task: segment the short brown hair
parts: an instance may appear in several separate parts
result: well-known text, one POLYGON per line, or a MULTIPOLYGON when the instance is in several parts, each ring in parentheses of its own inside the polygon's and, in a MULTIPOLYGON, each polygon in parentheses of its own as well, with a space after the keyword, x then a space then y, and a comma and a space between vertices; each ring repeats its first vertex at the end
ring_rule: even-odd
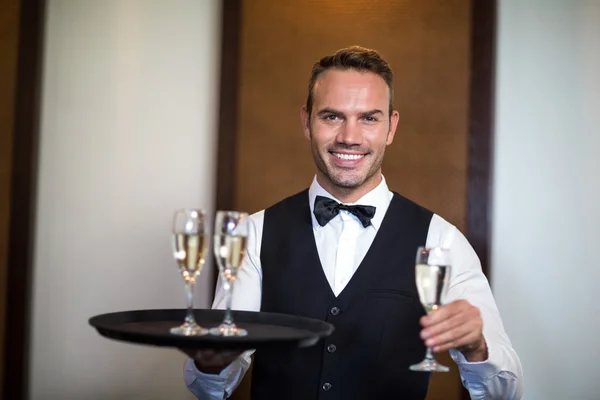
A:
POLYGON ((388 63, 381 57, 377 51, 359 46, 353 46, 341 49, 330 55, 324 57, 314 64, 310 75, 306 105, 309 116, 311 115, 313 102, 313 92, 315 84, 320 74, 329 69, 350 70, 354 70, 360 72, 370 72, 376 74, 382 78, 388 86, 390 94, 389 107, 389 117, 392 114, 394 93, 393 86, 393 73, 388 63))

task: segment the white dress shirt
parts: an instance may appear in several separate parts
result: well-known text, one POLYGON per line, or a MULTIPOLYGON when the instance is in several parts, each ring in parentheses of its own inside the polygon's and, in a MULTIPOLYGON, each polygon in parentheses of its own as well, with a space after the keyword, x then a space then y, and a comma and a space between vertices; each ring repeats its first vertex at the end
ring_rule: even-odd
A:
MULTIPOLYGON (((463 298, 480 309, 483 322, 483 332, 488 348, 488 359, 483 362, 469 363, 458 350, 450 350, 450 355, 459 367, 462 382, 469 391, 472 399, 520 399, 522 395, 522 372, 520 362, 506 334, 487 280, 481 269, 480 261, 469 243, 458 229, 434 213, 431 220, 425 245, 431 247, 438 246, 450 249, 452 264, 449 288, 446 299, 447 303, 463 298)), ((393 196, 382 176, 382 181, 377 187, 353 204, 371 205, 377 207, 370 226, 364 228, 355 216, 343 210, 325 226, 321 227, 312 213, 316 195, 336 199, 321 187, 315 177, 309 189, 308 197, 317 249, 324 272, 335 295, 339 294, 350 280, 366 254, 382 222, 393 196)), ((259 311, 261 303, 262 275, 260 255, 264 216, 264 210, 251 215, 247 256, 238 276, 234 289, 232 308, 236 310, 259 311)), ((252 352, 246 352, 218 375, 204 374, 197 370, 192 360, 188 359, 184 367, 184 377, 188 389, 200 399, 221 400, 228 397, 239 384, 250 365, 252 352)), ((213 304, 214 309, 225 309, 225 293, 219 277, 213 304)))

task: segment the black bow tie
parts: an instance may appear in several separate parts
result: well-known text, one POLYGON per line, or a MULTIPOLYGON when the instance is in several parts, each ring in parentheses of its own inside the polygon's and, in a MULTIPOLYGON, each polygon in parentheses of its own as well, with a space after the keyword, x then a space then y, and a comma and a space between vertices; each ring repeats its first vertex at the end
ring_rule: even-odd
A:
POLYGON ((324 226, 339 213, 340 210, 345 210, 356 216, 365 228, 371 224, 371 220, 375 213, 376 208, 372 206, 358 205, 354 205, 350 206, 341 204, 334 200, 323 196, 316 196, 314 207, 314 214, 318 222, 322 226, 324 226))

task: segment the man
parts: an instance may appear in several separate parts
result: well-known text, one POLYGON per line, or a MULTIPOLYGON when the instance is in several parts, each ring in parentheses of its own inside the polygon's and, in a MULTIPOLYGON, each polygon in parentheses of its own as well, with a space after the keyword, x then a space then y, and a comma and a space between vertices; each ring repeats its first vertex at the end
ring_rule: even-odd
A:
MULTIPOLYGON (((251 390, 253 399, 422 399, 426 397, 430 373, 410 371, 408 366, 422 360, 427 344, 436 352, 448 350, 459 367, 463 382, 474 399, 519 399, 522 394, 522 375, 520 362, 505 332, 489 286, 476 255, 464 236, 445 220, 388 189, 381 168, 385 149, 393 140, 400 115, 393 108, 393 76, 390 67, 375 51, 358 47, 350 47, 323 58, 314 65, 309 84, 307 101, 301 112, 304 134, 310 142, 317 171, 310 188, 251 216, 251 226, 246 260, 235 286, 233 309, 286 313, 328 320, 336 327, 334 334, 321 345, 283 354, 255 353, 251 390), (450 248, 452 269, 446 304, 427 317, 419 301, 414 278, 416 247, 424 245, 450 248), (367 207, 351 208, 356 204, 367 207)), ((250 355, 198 352, 186 362, 184 374, 189 389, 200 399, 222 399, 228 397, 240 382, 251 362, 250 355)), ((219 279, 213 308, 224 308, 224 293, 219 279)))

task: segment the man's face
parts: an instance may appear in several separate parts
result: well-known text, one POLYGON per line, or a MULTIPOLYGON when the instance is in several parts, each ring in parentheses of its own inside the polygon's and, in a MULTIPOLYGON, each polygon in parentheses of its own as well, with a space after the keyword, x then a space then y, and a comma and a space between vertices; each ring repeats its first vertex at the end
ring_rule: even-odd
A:
POLYGON ((309 120, 307 109, 303 108, 302 116, 305 135, 311 142, 312 152, 318 171, 318 176, 334 187, 346 190, 355 189, 375 180, 378 182, 386 146, 392 143, 398 120, 398 114, 395 110, 390 119, 389 110, 389 89, 383 79, 374 73, 332 69, 322 73, 317 80, 313 92, 313 109, 309 120))

